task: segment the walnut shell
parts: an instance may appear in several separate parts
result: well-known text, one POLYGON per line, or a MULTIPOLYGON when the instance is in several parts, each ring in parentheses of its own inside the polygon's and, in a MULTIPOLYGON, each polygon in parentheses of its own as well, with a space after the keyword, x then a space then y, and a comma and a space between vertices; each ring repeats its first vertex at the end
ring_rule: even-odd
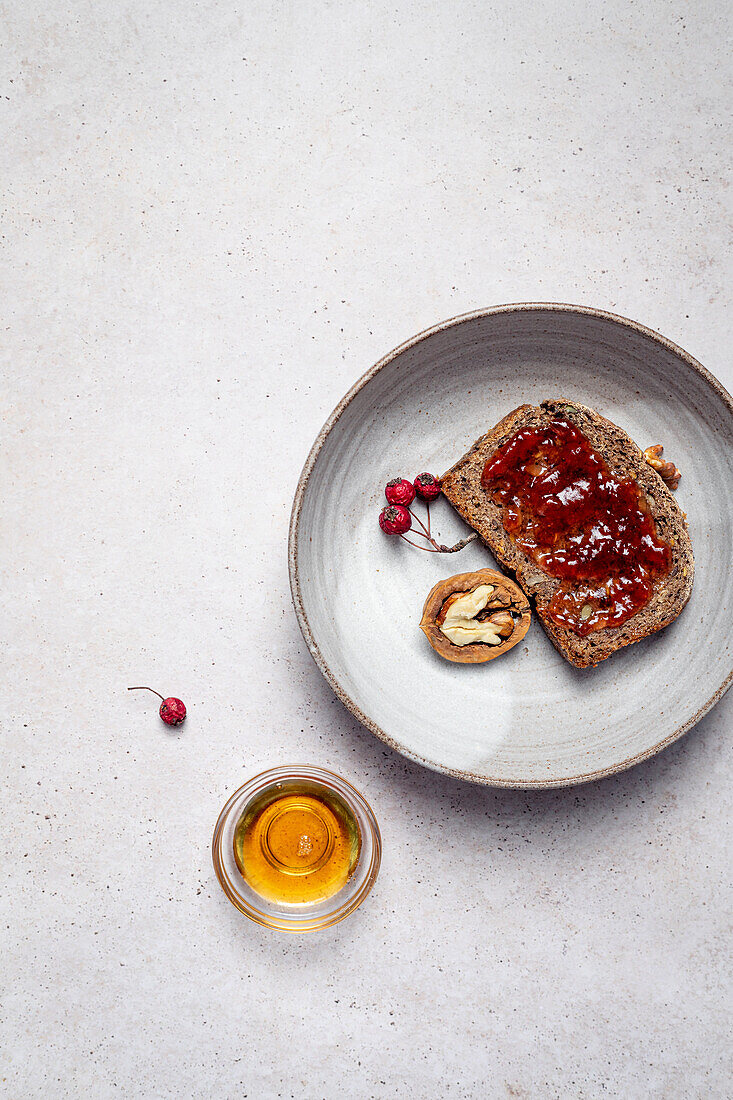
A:
POLYGON ((437 583, 431 590, 425 602, 420 627, 434 650, 445 659, 457 663, 485 663, 508 651, 526 635, 532 617, 526 595, 517 584, 496 570, 484 569, 475 572, 458 574, 437 583), (498 612, 511 612, 514 619, 514 628, 509 636, 505 638, 497 645, 490 645, 483 642, 461 646, 454 644, 439 628, 445 616, 446 603, 454 602, 449 598, 471 592, 485 583, 496 587, 488 608, 498 612))

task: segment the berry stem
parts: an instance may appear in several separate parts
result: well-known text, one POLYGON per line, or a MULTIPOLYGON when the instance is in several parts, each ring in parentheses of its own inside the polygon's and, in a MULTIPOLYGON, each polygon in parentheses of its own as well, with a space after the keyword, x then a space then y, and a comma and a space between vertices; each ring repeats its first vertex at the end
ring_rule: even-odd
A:
POLYGON ((431 526, 430 511, 430 501, 426 501, 427 522, 427 526, 428 534, 430 535, 431 526))
POLYGON ((413 535, 423 538, 427 541, 435 544, 433 539, 426 533, 422 531, 412 528, 411 530, 413 535))
POLYGON ((411 515, 420 525, 425 533, 425 537, 430 537, 429 527, 428 529, 421 519, 410 509, 409 510, 411 515))
POLYGON ((454 553, 459 551, 479 537, 475 531, 452 546, 451 547, 439 544, 431 537, 419 531, 414 531, 413 533, 429 542, 431 546, 423 546, 412 541, 403 534, 399 535, 406 543, 418 549, 433 553, 454 553))
POLYGON ((163 696, 155 690, 148 687, 142 686, 136 687, 130 687, 126 690, 146 690, 150 691, 158 696, 161 700, 165 701, 163 696))
MULTIPOLYGON (((424 550, 425 552, 436 553, 441 552, 435 543, 431 539, 432 547, 424 546, 413 542, 403 534, 400 537, 408 544, 418 549, 424 550)), ((417 532, 415 533, 419 534, 421 533, 417 532)))
POLYGON ((461 540, 451 547, 444 546, 440 546, 439 550, 444 553, 453 553, 459 551, 479 537, 477 533, 473 532, 473 533, 461 540))

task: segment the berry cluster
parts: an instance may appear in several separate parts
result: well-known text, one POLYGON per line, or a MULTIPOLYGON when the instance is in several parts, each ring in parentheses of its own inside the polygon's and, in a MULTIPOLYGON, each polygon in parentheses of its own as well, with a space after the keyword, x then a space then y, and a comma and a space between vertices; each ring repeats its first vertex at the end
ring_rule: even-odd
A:
POLYGON ((403 478, 394 478, 387 483, 385 494, 388 504, 381 512, 379 518, 380 527, 385 533, 399 536, 408 544, 431 553, 451 553, 461 549, 477 537, 475 533, 451 547, 437 543, 431 534, 430 503, 440 495, 441 487, 439 479, 426 471, 417 476, 413 483, 403 478), (409 507, 417 497, 424 501, 427 515, 427 524, 422 521, 409 507), (411 530, 418 537, 425 540, 427 545, 416 543, 405 537, 406 533, 411 530), (413 520, 420 526, 413 529, 413 520))

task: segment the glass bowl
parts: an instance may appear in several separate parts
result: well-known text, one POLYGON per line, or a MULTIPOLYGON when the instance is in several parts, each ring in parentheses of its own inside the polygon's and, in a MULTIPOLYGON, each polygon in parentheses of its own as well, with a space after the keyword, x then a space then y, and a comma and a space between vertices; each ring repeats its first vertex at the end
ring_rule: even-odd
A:
POLYGON ((249 780, 231 796, 221 811, 213 834, 212 853, 215 872, 225 894, 240 911, 258 924, 287 932, 309 932, 336 924, 355 910, 368 895, 377 877, 381 858, 381 835, 373 811, 358 791, 345 780, 327 770, 306 765, 293 765, 269 769, 249 780), (304 784, 314 793, 341 800, 352 815, 358 829, 360 844, 356 862, 345 884, 330 897, 314 902, 290 902, 270 900, 253 889, 243 876, 236 861, 234 844, 236 828, 245 811, 257 800, 301 791, 304 784))

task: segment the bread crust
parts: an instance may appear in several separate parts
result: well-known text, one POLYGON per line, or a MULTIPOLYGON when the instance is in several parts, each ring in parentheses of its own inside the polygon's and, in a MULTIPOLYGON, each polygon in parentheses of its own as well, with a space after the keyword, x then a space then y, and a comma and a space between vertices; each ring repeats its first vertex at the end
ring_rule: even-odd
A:
POLYGON ((640 449, 622 429, 592 409, 564 397, 543 400, 539 406, 522 405, 510 412, 493 428, 475 442, 469 450, 441 479, 443 494, 490 549, 501 566, 514 575, 529 598, 533 601, 542 626, 561 655, 577 668, 593 667, 619 650, 656 632, 676 619, 690 598, 694 576, 694 559, 685 516, 660 475, 646 463, 640 449), (546 612, 559 581, 547 574, 516 546, 504 529, 500 509, 489 500, 480 483, 484 464, 508 438, 522 428, 541 424, 561 414, 583 433, 617 476, 633 478, 645 493, 659 534, 671 547, 670 572, 657 583, 649 603, 619 627, 599 630, 583 638, 552 621, 546 612))

